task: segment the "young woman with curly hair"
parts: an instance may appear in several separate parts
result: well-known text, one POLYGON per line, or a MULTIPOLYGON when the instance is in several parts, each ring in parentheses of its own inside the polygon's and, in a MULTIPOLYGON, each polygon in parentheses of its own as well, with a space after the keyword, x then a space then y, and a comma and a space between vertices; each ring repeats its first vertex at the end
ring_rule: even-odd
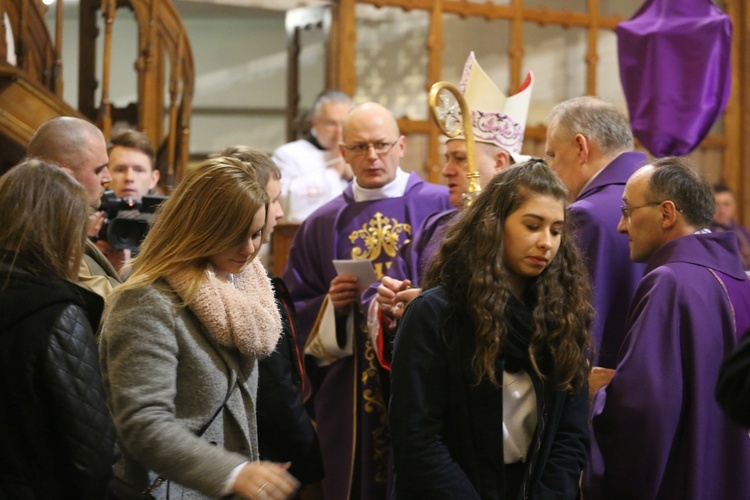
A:
POLYGON ((502 171, 446 231, 444 242, 428 268, 423 293, 409 305, 397 333, 393 360, 390 412, 396 475, 395 490, 398 498, 487 498, 576 498, 580 473, 587 459, 589 439, 587 427, 591 308, 588 281, 566 225, 565 214, 567 191, 551 169, 542 160, 532 160, 502 171))

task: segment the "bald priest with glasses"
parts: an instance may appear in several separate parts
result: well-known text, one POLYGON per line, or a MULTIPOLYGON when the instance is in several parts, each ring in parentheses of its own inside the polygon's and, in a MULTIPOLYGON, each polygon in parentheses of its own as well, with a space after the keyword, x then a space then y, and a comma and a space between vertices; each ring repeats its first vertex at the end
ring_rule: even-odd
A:
POLYGON ((307 356, 316 362, 317 368, 309 371, 313 389, 311 408, 316 420, 326 475, 323 484, 325 498, 331 500, 350 498, 386 498, 390 473, 387 410, 388 375, 378 365, 373 347, 364 332, 364 318, 359 300, 360 290, 355 276, 337 273, 333 259, 370 261, 379 280, 401 247, 412 239, 426 216, 450 208, 448 188, 427 183, 414 172, 407 174, 400 166, 406 143, 391 112, 377 103, 366 103, 353 108, 344 120, 341 154, 353 170, 354 180, 340 195, 310 215, 301 226, 294 239, 284 277, 298 312, 300 327, 299 341, 307 356))

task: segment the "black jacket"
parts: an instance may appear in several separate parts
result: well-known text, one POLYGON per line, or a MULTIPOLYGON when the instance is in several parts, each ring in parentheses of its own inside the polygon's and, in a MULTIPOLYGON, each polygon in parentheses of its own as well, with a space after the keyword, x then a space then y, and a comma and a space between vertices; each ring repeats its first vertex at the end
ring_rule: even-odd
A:
POLYGON ((98 325, 104 301, 99 296, 73 284, 54 277, 37 277, 17 268, 11 270, 4 256, 0 261, 0 430, 0 498, 47 499, 101 499, 106 497, 107 485, 112 473, 114 446, 114 427, 107 407, 101 380, 96 346, 91 325, 98 325))
POLYGON ((297 325, 293 303, 284 282, 278 278, 273 278, 273 285, 282 320, 283 332, 274 352, 269 357, 259 361, 259 380, 257 398, 257 415, 259 450, 263 459, 279 462, 293 462, 289 472, 304 484, 317 483, 323 476, 322 460, 317 435, 310 418, 305 409, 302 397, 304 380, 302 360, 296 342, 297 325))
POLYGON ((750 329, 743 334, 734 350, 725 360, 720 369, 716 392, 717 400, 725 412, 736 422, 745 427, 750 427, 750 329))
MULTIPOLYGON (((474 351, 474 340, 470 319, 455 317, 446 320, 447 302, 443 289, 437 288, 424 293, 410 304, 397 332, 391 376, 391 398, 390 411, 392 443, 396 473, 395 490, 398 499, 504 499, 504 476, 502 390, 485 380, 476 386, 471 362, 474 351)), ((556 387, 553 380, 543 382, 532 370, 530 374, 537 397, 538 422, 526 462, 521 498, 542 499, 573 499, 577 497, 580 473, 588 458, 589 434, 587 425, 588 395, 586 386, 574 396, 556 387)), ((495 367, 500 373, 504 366, 501 359, 495 367)))

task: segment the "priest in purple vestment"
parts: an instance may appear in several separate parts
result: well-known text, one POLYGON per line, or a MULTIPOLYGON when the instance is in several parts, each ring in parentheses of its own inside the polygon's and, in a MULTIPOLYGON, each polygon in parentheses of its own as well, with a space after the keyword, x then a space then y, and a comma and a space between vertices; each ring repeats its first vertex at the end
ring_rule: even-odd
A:
POLYGON ((740 333, 750 328, 750 283, 741 265, 736 239, 730 233, 711 233, 709 228, 714 210, 713 190, 703 176, 678 157, 660 159, 638 170, 626 184, 619 230, 628 236, 631 260, 648 263, 629 310, 626 335, 611 382, 595 393, 591 408, 592 455, 584 474, 584 499, 750 499, 750 440, 746 430, 730 420, 713 397, 721 363, 736 345, 740 333))
POLYGON ((634 144, 627 117, 612 104, 588 96, 570 99, 555 106, 551 112, 547 131, 546 150, 549 165, 556 171, 569 191, 571 203, 567 209, 575 231, 575 240, 586 262, 594 293, 593 301, 596 312, 593 334, 595 349, 594 365, 613 369, 625 332, 626 312, 637 285, 643 274, 644 265, 629 261, 627 237, 617 232, 620 211, 619 207, 626 181, 640 167, 646 164, 648 158, 642 153, 633 151, 634 144))
POLYGON ((317 425, 326 476, 322 482, 326 500, 387 498, 390 473, 390 444, 387 409, 388 376, 379 365, 372 345, 367 338, 359 300, 360 292, 355 275, 337 275, 332 259, 370 260, 377 276, 382 277, 400 247, 418 235, 416 231, 428 215, 450 208, 447 188, 426 183, 414 173, 407 174, 398 166, 405 152, 405 138, 400 134, 396 120, 388 110, 376 103, 365 103, 354 108, 345 118, 341 148, 343 156, 353 169, 355 177, 344 193, 316 211, 301 225, 294 239, 284 277, 295 303, 300 325, 299 340, 309 358, 313 358, 317 366, 308 371, 313 386, 312 409, 317 425))
POLYGON ((733 231, 737 238, 744 269, 750 272, 750 231, 744 227, 736 223, 735 219, 736 209, 736 201, 733 193, 728 186, 721 184, 713 185, 716 208, 711 228, 712 232, 733 231))
MULTIPOLYGON (((462 133, 447 141, 445 156, 446 162, 441 172, 447 181, 452 209, 434 214, 426 219, 418 235, 409 244, 402 247, 380 283, 373 284, 362 295, 363 308, 367 313, 368 334, 378 353, 378 359, 383 367, 390 369, 390 360, 396 327, 406 305, 421 292, 419 283, 430 259, 440 246, 444 227, 464 204, 464 195, 469 187, 466 139, 462 133)), ((530 101, 534 83, 533 74, 529 72, 519 91, 512 96, 506 96, 488 76, 471 52, 466 62, 459 88, 471 113, 475 145, 474 152, 479 185, 483 187, 499 172, 510 165, 528 159, 521 152, 530 101)), ((452 129, 460 127, 459 114, 450 118, 452 129)))

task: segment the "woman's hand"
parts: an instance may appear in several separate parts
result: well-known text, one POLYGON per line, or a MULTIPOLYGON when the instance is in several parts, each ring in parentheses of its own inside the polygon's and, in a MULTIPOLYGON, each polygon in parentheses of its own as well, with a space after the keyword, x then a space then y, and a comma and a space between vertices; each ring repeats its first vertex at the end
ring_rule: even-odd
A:
POLYGON ((299 482, 287 471, 291 463, 281 464, 264 461, 250 462, 242 468, 231 491, 245 498, 251 500, 269 499, 280 500, 291 498, 299 488, 299 482))

